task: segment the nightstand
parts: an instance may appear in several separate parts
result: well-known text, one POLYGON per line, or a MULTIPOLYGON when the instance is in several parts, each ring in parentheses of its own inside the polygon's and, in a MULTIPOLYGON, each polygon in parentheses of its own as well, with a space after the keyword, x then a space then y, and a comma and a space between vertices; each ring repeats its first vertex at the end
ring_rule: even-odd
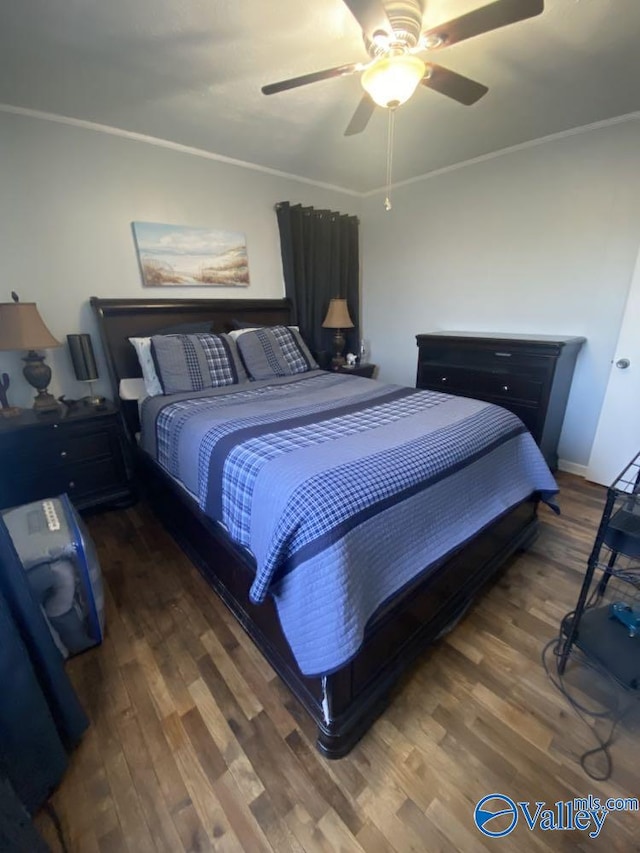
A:
POLYGON ((338 368, 336 372, 355 375, 367 378, 372 378, 376 369, 376 365, 371 363, 360 363, 351 367, 345 365, 338 368))
POLYGON ((118 410, 108 401, 102 408, 95 408, 81 403, 72 410, 62 409, 54 413, 37 415, 31 410, 26 410, 16 417, 0 419, 0 508, 19 505, 66 492, 76 507, 81 510, 103 506, 131 504, 133 494, 127 448, 118 410))

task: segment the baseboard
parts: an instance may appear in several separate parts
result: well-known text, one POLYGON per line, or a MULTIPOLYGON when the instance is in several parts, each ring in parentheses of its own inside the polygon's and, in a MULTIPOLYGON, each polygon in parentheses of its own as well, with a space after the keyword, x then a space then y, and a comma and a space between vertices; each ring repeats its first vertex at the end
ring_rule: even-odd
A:
POLYGON ((558 469, 562 471, 586 478, 587 474, 587 466, 575 463, 568 460, 560 459, 558 461, 558 469))

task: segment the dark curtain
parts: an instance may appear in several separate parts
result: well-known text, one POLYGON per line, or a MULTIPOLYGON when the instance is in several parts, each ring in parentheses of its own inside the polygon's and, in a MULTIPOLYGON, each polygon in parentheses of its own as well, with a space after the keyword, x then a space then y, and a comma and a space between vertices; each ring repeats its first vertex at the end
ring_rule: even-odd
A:
POLYGON ((345 352, 358 352, 359 330, 359 224, 358 217, 282 202, 276 205, 286 294, 292 300, 295 322, 299 325, 302 335, 322 367, 327 367, 331 357, 333 330, 321 328, 331 297, 346 298, 354 328, 344 332, 347 342, 345 352))
POLYGON ((7 800, 11 789, 28 812, 33 814, 47 799, 60 780, 68 763, 68 754, 77 743, 89 723, 64 670, 64 661, 52 638, 40 609, 32 596, 25 574, 6 527, 0 517, 0 683, 2 690, 0 697, 0 839, 9 829, 1 823, 7 819, 7 800))

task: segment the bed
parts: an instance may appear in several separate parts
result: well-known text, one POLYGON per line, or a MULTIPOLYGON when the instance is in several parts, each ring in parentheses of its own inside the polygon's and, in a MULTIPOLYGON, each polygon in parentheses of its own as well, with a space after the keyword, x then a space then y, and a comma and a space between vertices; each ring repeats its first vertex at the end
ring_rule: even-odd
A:
MULTIPOLYGON (((536 535, 538 500, 551 498, 556 486, 529 434, 509 412, 480 402, 316 370, 312 368, 298 375, 244 382, 236 385, 153 397, 141 404, 122 401, 122 415, 148 499, 158 516, 317 724, 317 749, 330 759, 345 756, 384 708, 399 679, 419 653, 452 627, 485 585, 493 579, 517 550, 527 547, 536 535)), ((140 365, 128 338, 206 323, 217 334, 242 326, 287 327, 292 319, 288 300, 130 300, 94 298, 90 301, 97 316, 115 398, 122 379, 140 376, 140 365)))

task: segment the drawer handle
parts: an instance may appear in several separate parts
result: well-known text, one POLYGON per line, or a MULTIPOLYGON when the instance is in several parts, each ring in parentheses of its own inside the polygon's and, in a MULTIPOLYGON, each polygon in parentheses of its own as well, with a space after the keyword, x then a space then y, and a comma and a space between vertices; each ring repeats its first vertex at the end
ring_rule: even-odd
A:
POLYGON ((509 390, 509 386, 507 385, 503 385, 502 388, 502 390, 506 392, 507 391, 509 390))
POLYGON ((442 383, 446 383, 447 381, 447 377, 445 376, 440 378, 442 383))
POLYGON ((498 351, 494 352, 494 355, 498 357, 511 357, 513 353, 509 352, 503 352, 498 351))
POLYGON ((75 487, 75 482, 73 481, 69 481, 68 486, 70 489, 74 489, 75 487))
POLYGON ((66 458, 67 456, 67 452, 66 450, 62 450, 60 454, 61 458, 66 458))

